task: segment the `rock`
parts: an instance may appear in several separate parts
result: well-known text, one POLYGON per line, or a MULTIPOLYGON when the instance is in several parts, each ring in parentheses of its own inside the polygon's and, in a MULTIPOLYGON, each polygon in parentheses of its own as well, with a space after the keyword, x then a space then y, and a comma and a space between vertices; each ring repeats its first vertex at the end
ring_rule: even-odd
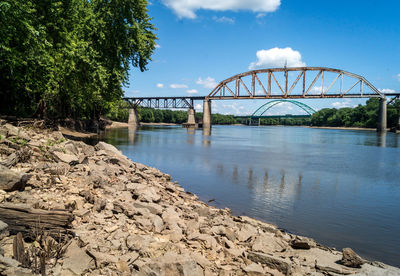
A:
POLYGON ((157 192, 155 188, 149 185, 137 184, 135 189, 132 192, 134 198, 138 200, 143 202, 147 202, 151 203, 152 202, 156 203, 160 201, 161 199, 161 197, 157 192))
POLYGON ((121 260, 116 263, 117 269, 120 272, 130 272, 129 266, 128 265, 126 261, 121 260))
POLYGON ((249 264, 251 265, 246 266, 243 270, 249 275, 264 275, 264 271, 262 266, 258 264, 254 263, 249 264))
POLYGON ((153 214, 156 215, 161 215, 163 210, 163 208, 158 204, 143 202, 137 202, 133 203, 134 208, 147 209, 153 214))
POLYGON ((100 141, 102 142, 97 143, 95 146, 96 151, 104 150, 105 151, 112 154, 112 155, 117 156, 123 156, 121 152, 115 147, 113 145, 100 141))
POLYGON ((162 219, 158 216, 157 215, 153 215, 152 218, 152 223, 154 227, 154 231, 157 233, 158 233, 162 232, 164 228, 164 224, 162 219))
POLYGON ((72 272, 74 276, 75 275, 81 275, 89 269, 91 265, 92 259, 89 255, 87 255, 85 251, 80 248, 76 240, 72 240, 71 244, 68 247, 65 254, 64 259, 63 266, 62 268, 64 273, 72 272))
POLYGON ((297 249, 305 249, 307 250, 311 248, 316 246, 316 245, 315 241, 309 238, 297 236, 296 237, 294 240, 292 240, 290 244, 292 248, 297 249))
POLYGON ((286 275, 290 275, 291 271, 291 262, 282 258, 278 257, 274 257, 263 253, 255 252, 248 252, 248 259, 256 263, 260 263, 264 264, 273 269, 275 269, 281 272, 286 275))
POLYGON ((254 242, 252 246, 252 250, 254 251, 265 252, 278 252, 282 251, 283 248, 285 248, 284 244, 278 238, 274 237, 274 235, 270 233, 265 233, 256 237, 254 242))
POLYGON ((343 256, 341 260, 341 264, 347 266, 347 267, 360 268, 363 263, 364 265, 365 261, 350 248, 343 248, 342 250, 343 256))
POLYGON ((5 237, 9 236, 8 225, 2 221, 0 219, 0 240, 4 238, 5 237))
POLYGON ((29 276, 34 275, 31 270, 24 268, 20 267, 20 263, 17 261, 11 258, 0 255, 0 275, 6 275, 25 276, 29 276))
POLYGON ((77 155, 76 156, 80 153, 79 152, 75 145, 72 141, 69 141, 64 144, 64 147, 67 151, 68 152, 73 155, 77 155))
POLYGON ((42 170, 46 173, 53 175, 64 175, 68 172, 70 168, 69 164, 63 163, 49 163, 41 162, 43 163, 39 163, 35 168, 35 171, 39 171, 42 170))
POLYGON ((5 124, 3 127, 6 129, 7 133, 7 137, 13 136, 17 136, 18 137, 26 140, 29 141, 31 140, 29 135, 23 130, 10 124, 5 124))
POLYGON ((152 259, 147 262, 139 267, 139 271, 144 275, 152 275, 175 276, 203 276, 203 270, 198 266, 196 262, 188 256, 179 255, 174 252, 168 252, 163 256, 159 258, 152 259))
POLYGON ((23 190, 25 187, 27 181, 30 177, 29 175, 20 173, 0 165, 0 190, 3 190, 9 192, 17 190, 23 190))
POLYGON ((79 162, 79 160, 77 156, 76 155, 68 154, 56 151, 54 151, 53 154, 58 161, 66 163, 72 166, 78 164, 79 162))
POLYGON ((103 198, 96 198, 94 202, 94 207, 93 207, 95 211, 99 212, 103 210, 106 206, 107 202, 107 200, 103 198))
POLYGON ((110 254, 98 252, 90 252, 90 253, 95 259, 97 267, 100 268, 106 266, 110 264, 116 263, 118 262, 118 258, 117 257, 110 254))
POLYGON ((257 232, 256 228, 248 224, 244 224, 240 230, 235 234, 237 234, 237 238, 238 240, 243 242, 248 240, 251 236, 253 236, 257 234, 257 232))

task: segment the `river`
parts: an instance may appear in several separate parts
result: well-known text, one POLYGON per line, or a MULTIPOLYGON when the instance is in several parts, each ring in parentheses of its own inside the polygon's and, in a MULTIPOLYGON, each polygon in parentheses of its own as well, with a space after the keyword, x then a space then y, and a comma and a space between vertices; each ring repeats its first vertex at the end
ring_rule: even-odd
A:
POLYGON ((170 175, 186 190, 196 194, 203 200, 218 207, 228 207, 237 215, 246 215, 272 223, 290 232, 314 238, 318 242, 335 248, 351 247, 364 258, 376 260, 400 267, 400 135, 389 133, 382 136, 373 131, 322 129, 299 127, 265 126, 259 127, 237 126, 213 126, 211 133, 203 133, 202 129, 194 130, 186 129, 179 126, 147 126, 136 129, 114 129, 107 131, 101 139, 113 144, 134 161, 155 167, 170 175))

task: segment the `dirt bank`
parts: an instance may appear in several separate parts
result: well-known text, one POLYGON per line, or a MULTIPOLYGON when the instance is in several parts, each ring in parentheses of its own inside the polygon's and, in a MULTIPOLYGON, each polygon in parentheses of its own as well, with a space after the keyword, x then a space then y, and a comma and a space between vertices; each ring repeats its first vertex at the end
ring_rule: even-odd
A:
POLYGON ((83 143, 66 139, 61 132, 29 127, 17 128, 2 120, 0 127, 0 275, 28 275, 32 271, 48 275, 297 275, 339 275, 344 274, 367 275, 400 275, 400 270, 380 263, 364 261, 348 248, 343 253, 318 244, 311 239, 287 233, 270 224, 244 216, 233 216, 229 209, 219 209, 209 206, 171 180, 170 176, 158 170, 130 160, 111 145, 101 142, 93 147, 83 143))

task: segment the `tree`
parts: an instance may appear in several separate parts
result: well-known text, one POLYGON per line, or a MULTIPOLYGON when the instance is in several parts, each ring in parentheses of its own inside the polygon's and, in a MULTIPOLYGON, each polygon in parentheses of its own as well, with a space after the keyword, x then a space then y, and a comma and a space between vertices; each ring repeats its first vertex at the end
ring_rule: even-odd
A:
POLYGON ((67 117, 96 119, 112 107, 123 95, 122 87, 128 83, 128 73, 131 66, 138 67, 141 71, 145 70, 155 47, 155 30, 147 13, 147 0, 34 0, 0 0, 0 88, 0 97, 5 100, 0 103, 0 112, 11 115, 30 116, 35 114, 42 117, 67 117))

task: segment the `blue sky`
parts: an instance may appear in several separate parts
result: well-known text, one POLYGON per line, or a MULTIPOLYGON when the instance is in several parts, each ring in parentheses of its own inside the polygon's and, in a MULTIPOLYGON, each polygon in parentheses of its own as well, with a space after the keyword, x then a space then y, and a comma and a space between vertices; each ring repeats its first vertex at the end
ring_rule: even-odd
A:
MULTIPOLYGON (((389 89, 400 93, 400 1, 396 0, 383 1, 367 0, 328 1, 263 0, 151 0, 148 8, 153 24, 157 27, 158 45, 146 72, 141 72, 135 69, 131 70, 130 85, 125 88, 125 96, 155 96, 208 95, 217 83, 233 75, 247 71, 256 64, 260 68, 282 67, 286 61, 289 67, 302 65, 328 67, 342 69, 363 76, 379 89, 389 89)), ((234 114, 250 114, 268 100, 247 100, 235 101, 213 101, 213 113, 234 114)), ((362 99, 302 100, 314 108, 353 106, 366 101, 362 99)), ((302 114, 300 110, 287 104, 282 104, 271 110, 270 114, 302 114)), ((201 111, 201 103, 196 107, 201 111)))

